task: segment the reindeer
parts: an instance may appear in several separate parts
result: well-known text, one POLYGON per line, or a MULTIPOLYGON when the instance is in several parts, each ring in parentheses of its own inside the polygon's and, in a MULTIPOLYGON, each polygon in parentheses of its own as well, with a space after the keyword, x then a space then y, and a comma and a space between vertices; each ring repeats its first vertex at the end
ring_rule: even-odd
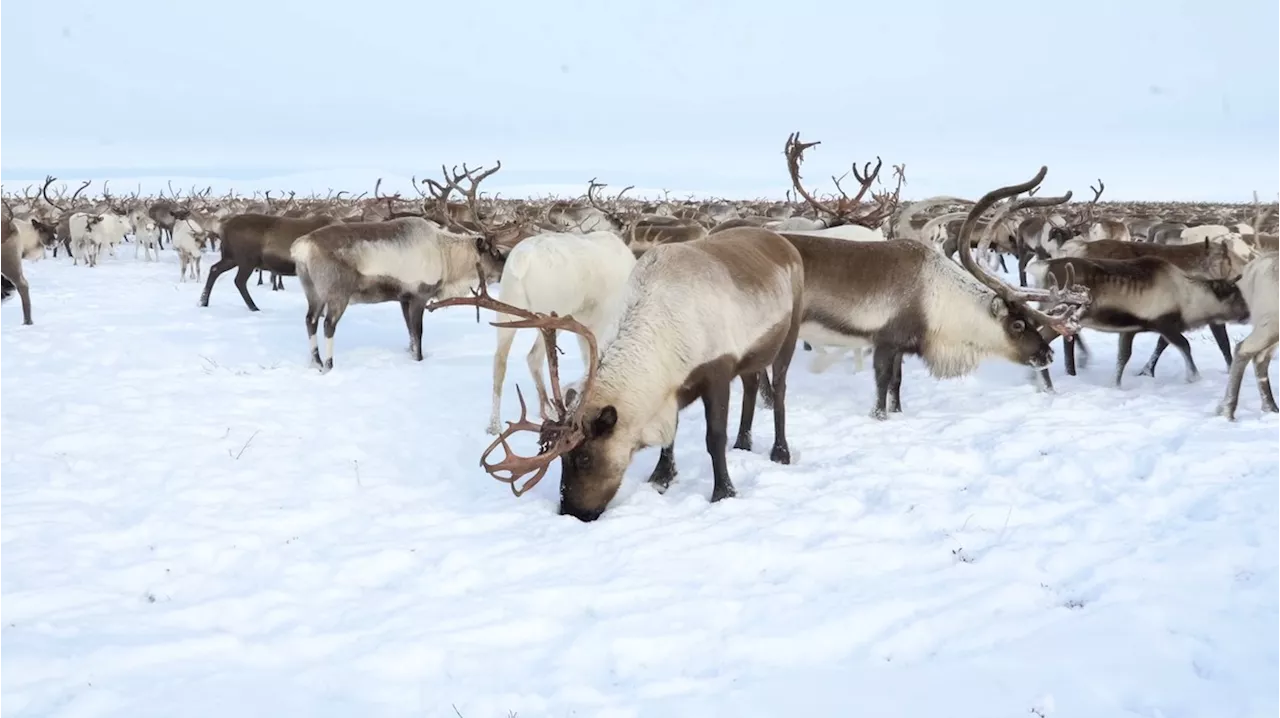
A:
POLYGON ((192 279, 198 281, 200 277, 200 263, 202 254, 208 243, 210 232, 201 228, 194 220, 189 217, 175 222, 172 245, 179 255, 180 271, 180 282, 184 282, 189 274, 192 279))
POLYGON ((277 275, 296 276, 296 268, 289 249, 298 238, 310 232, 339 221, 327 215, 305 218, 290 218, 259 214, 240 214, 228 218, 221 223, 221 259, 210 267, 199 305, 207 308, 213 286, 221 275, 234 267, 237 271, 234 281, 236 287, 250 311, 259 311, 248 291, 248 280, 254 270, 264 268, 277 275))
POLYGON ((1235 346, 1235 359, 1231 363, 1224 395, 1218 409, 1218 415, 1234 421, 1244 371, 1249 363, 1253 363, 1263 412, 1280 412, 1270 381, 1268 372, 1270 363, 1280 339, 1280 311, 1278 305, 1280 290, 1277 271, 1278 257, 1274 252, 1259 256, 1247 265, 1237 284, 1246 303, 1253 326, 1251 333, 1235 346))
MULTIPOLYGON (((1125 260, 1143 257, 1158 257, 1171 263, 1190 275, 1221 279, 1238 276, 1244 265, 1225 242, 1211 243, 1207 238, 1202 245, 1164 245, 1112 240, 1098 240, 1090 242, 1073 241, 1063 245, 1063 256, 1093 259, 1125 260)), ((1225 325, 1212 322, 1209 327, 1229 367, 1231 363, 1231 348, 1225 325)), ((1073 347, 1078 344, 1087 359, 1088 351, 1082 339, 1075 337, 1064 341, 1067 374, 1073 376, 1077 373, 1073 347)), ((1151 357, 1138 375, 1153 376, 1159 357, 1169 345, 1162 334, 1151 357)))
MULTIPOLYGON (((630 248, 613 232, 596 231, 584 234, 558 233, 539 234, 522 241, 507 255, 501 277, 499 301, 540 314, 572 315, 604 343, 608 341, 618 314, 621 294, 636 260, 630 248)), ((515 328, 499 327, 493 366, 493 406, 488 432, 495 435, 501 433, 500 406, 508 356, 516 332, 515 328)), ((542 415, 549 416, 552 409, 542 377, 542 367, 548 348, 539 336, 528 355, 528 365, 535 384, 542 415)), ((578 336, 585 366, 589 362, 585 337, 578 336)))
MULTIPOLYGON (((488 235, 471 233, 456 225, 446 229, 423 217, 405 217, 379 222, 338 223, 312 231, 296 240, 290 251, 309 306, 305 318, 313 365, 325 373, 333 368, 335 327, 349 305, 399 301, 410 337, 410 350, 415 361, 422 361, 422 326, 424 307, 430 299, 458 297, 482 282, 484 277, 500 275, 506 256, 488 235), (322 313, 328 358, 321 360, 316 333, 322 313)), ((463 168, 439 187, 438 202, 443 210, 451 193, 464 177, 472 183, 463 193, 474 209, 478 185, 501 168, 500 162, 488 170, 463 168)))
MULTIPOLYGON (((1093 302, 1081 317, 1081 326, 1095 330, 1121 334, 1114 383, 1119 388, 1124 368, 1131 357, 1134 336, 1142 332, 1157 332, 1182 353, 1187 367, 1187 381, 1195 381, 1199 375, 1183 332, 1211 324, 1247 320, 1248 308, 1235 281, 1230 279, 1212 279, 1191 275, 1166 260, 1151 256, 1123 260, 1068 257, 1033 263, 1029 269, 1042 286, 1047 276, 1058 282, 1069 276, 1075 278, 1092 293, 1093 302)), ((1048 341, 1054 337, 1053 328, 1045 330, 1048 341)), ((1047 369, 1042 375, 1047 379, 1047 369)))
POLYGON ((740 376, 745 390, 736 448, 749 450, 759 371, 772 366, 776 398, 774 406, 775 441, 769 458, 778 464, 791 462, 785 427, 785 381, 803 310, 803 265, 795 248, 777 233, 757 228, 735 228, 696 241, 657 246, 640 257, 628 280, 618 330, 598 360, 593 332, 571 318, 540 315, 495 301, 485 295, 434 302, 428 310, 457 305, 482 306, 503 314, 525 318, 505 326, 539 327, 550 345, 557 329, 584 336, 591 360, 580 390, 561 395, 554 350, 547 350, 552 360, 552 401, 558 414, 539 425, 528 421, 522 396, 520 421, 511 422, 481 458, 486 471, 511 484, 518 496, 539 481, 555 458, 561 458, 560 512, 588 522, 598 518, 615 495, 635 451, 646 446, 662 445, 661 458, 649 481, 663 493, 676 474, 674 447, 678 410, 701 398, 707 419, 706 445, 714 471, 713 502, 736 495, 726 464, 728 410, 731 382, 740 376), (533 458, 511 455, 495 465, 485 461, 490 452, 520 430, 539 431, 544 451, 533 458), (514 482, 534 474, 521 489, 514 482))
POLYGON ((708 235, 707 228, 695 219, 672 216, 646 215, 623 210, 620 205, 621 197, 633 187, 627 187, 613 197, 608 206, 604 205, 595 192, 608 186, 597 182, 594 177, 589 183, 586 197, 592 208, 606 218, 610 229, 620 235, 637 258, 658 245, 694 241, 708 235))
POLYGON ((27 233, 38 227, 35 231, 48 231, 48 226, 35 220, 16 220, 10 217, 5 219, 0 227, 1 232, 0 239, 0 301, 9 300, 15 290, 19 294, 22 307, 24 325, 33 325, 29 285, 24 275, 22 264, 27 233), (26 228, 20 228, 19 222, 26 222, 26 228))
MULTIPOLYGON (((943 378, 968 375, 984 357, 997 356, 1038 369, 1049 366, 1053 352, 1039 334, 1041 326, 1052 326, 1067 334, 1077 331, 1076 318, 1089 302, 1088 294, 1069 282, 1047 291, 1012 287, 980 266, 972 256, 972 236, 982 214, 1000 202, 1037 187, 1048 170, 1043 167, 1034 178, 1021 184, 990 191, 970 210, 959 236, 960 265, 916 241, 854 242, 792 234, 783 234, 799 250, 806 271, 805 312, 799 335, 812 343, 873 345, 877 398, 870 416, 882 420, 902 410, 900 391, 903 356, 920 355, 934 377, 943 378), (1049 302, 1054 307, 1046 312, 1032 306, 1031 301, 1049 302)), ((1027 198, 1006 204, 987 227, 999 226, 1004 216, 1024 208, 1050 206, 1068 201, 1070 193, 1058 198, 1027 198)), ((761 378, 766 406, 770 401, 768 377, 761 378)))
POLYGON ((835 232, 824 232, 819 236, 840 236, 847 239, 862 240, 885 240, 885 233, 879 228, 894 212, 898 204, 902 185, 905 180, 904 166, 894 167, 898 179, 896 189, 891 193, 870 192, 875 206, 859 215, 862 199, 878 180, 883 163, 879 156, 873 169, 868 161, 860 172, 855 162, 850 170, 860 186, 856 194, 850 198, 841 184, 844 177, 831 177, 841 196, 833 203, 823 203, 803 187, 799 171, 805 150, 822 143, 818 141, 802 143, 797 132, 790 134, 784 147, 790 179, 797 195, 803 198, 815 212, 826 217, 822 222, 824 230, 845 229, 835 232))

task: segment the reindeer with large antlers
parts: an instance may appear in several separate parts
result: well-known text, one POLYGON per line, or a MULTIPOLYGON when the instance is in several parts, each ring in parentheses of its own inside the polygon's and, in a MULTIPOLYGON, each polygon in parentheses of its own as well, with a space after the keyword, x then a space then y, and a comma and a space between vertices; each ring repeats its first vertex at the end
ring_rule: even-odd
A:
MULTIPOLYGON (((423 217, 410 216, 379 222, 354 222, 333 224, 310 232, 293 243, 290 252, 308 303, 305 320, 313 364, 322 371, 332 370, 335 328, 349 305, 399 301, 410 338, 410 351, 415 361, 422 361, 423 311, 428 300, 465 295, 486 277, 499 276, 507 254, 495 241, 495 230, 488 229, 478 234, 452 222, 447 229, 423 217), (316 333, 322 313, 328 356, 321 360, 316 333)), ((466 168, 450 177, 446 171, 444 185, 428 179, 438 210, 446 217, 449 194, 458 190, 474 212, 478 185, 501 168, 500 163, 487 170, 466 168), (465 190, 458 186, 465 179, 471 184, 465 190)))
MULTIPOLYGON (((559 395, 554 369, 552 394, 558 415, 540 425, 523 420, 512 424, 494 447, 520 428, 540 433, 542 451, 536 457, 512 459, 502 463, 540 479, 550 461, 561 458, 560 512, 588 522, 599 517, 616 493, 636 450, 648 446, 663 446, 660 460, 649 481, 664 492, 675 475, 674 446, 678 410, 701 398, 706 417, 706 446, 712 462, 714 482, 712 502, 735 495, 726 464, 728 408, 732 379, 741 377, 745 392, 736 448, 750 450, 758 372, 772 366, 775 386, 773 462, 790 463, 785 427, 785 382, 803 310, 804 267, 794 247, 775 232, 756 228, 738 228, 690 242, 657 246, 639 259, 628 280, 619 327, 597 363, 592 352, 582 389, 559 395)), ((595 338, 583 327, 529 315, 528 311, 478 296, 437 303, 428 309, 454 305, 484 306, 504 314, 527 318, 517 326, 564 329, 595 338)), ((485 467, 496 474, 498 464, 485 467)))
POLYGON ((897 183, 893 192, 877 192, 871 188, 878 181, 883 162, 878 156, 874 168, 869 161, 860 171, 856 163, 850 169, 860 188, 851 197, 842 187, 843 178, 831 177, 840 196, 829 202, 822 202, 802 185, 800 170, 804 152, 822 142, 801 142, 797 131, 788 136, 784 152, 793 189, 818 213, 827 229, 848 228, 841 231, 824 232, 819 236, 839 236, 847 239, 864 240, 884 240, 885 236, 881 226, 896 210, 905 176, 903 166, 894 167, 897 183), (874 207, 863 211, 862 202, 869 191, 874 207))
MULTIPOLYGON (((1053 353, 1039 332, 1045 325, 1067 334, 1077 331, 1076 318, 1089 301, 1088 293, 1068 283, 1050 290, 1019 288, 1004 283, 974 260, 970 244, 980 215, 1000 202, 1040 184, 1047 170, 1042 168, 1035 178, 1019 185, 993 190, 974 205, 961 229, 960 265, 915 241, 859 242, 789 233, 783 235, 798 249, 805 266, 805 313, 799 336, 815 344, 856 347, 872 345, 877 395, 871 415, 879 420, 901 410, 902 357, 909 354, 921 356, 933 377, 944 378, 969 374, 986 357, 995 356, 1038 369, 1050 365, 1053 353), (1047 311, 1035 307, 1036 301, 1049 303, 1047 311)), ((1071 195, 1054 198, 1028 198, 1001 206, 996 219, 1023 208, 1061 204, 1071 195)), ((761 383, 768 403, 768 377, 761 383)))

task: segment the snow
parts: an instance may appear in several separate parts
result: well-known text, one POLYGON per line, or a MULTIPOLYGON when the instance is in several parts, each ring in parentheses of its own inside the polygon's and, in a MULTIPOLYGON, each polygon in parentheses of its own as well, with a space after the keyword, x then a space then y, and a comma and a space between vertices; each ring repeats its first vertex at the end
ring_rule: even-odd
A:
MULTIPOLYGON (((1278 714, 1277 416, 1262 415, 1249 373, 1236 424, 1214 416, 1226 369, 1207 331, 1191 338, 1204 378, 1186 385, 1178 353, 1166 353, 1156 379, 1133 376, 1155 343, 1140 337, 1122 390, 1109 386, 1115 338, 1091 334, 1092 363, 1073 379, 1055 367, 1056 395, 1037 394, 1023 368, 992 360, 971 377, 937 382, 910 359, 903 385, 905 413, 874 422, 872 375, 839 366, 815 376, 803 351, 793 367, 788 420, 794 465, 769 463, 772 422, 756 421, 755 452, 731 451, 729 467, 740 496, 714 505, 698 405, 683 413, 676 452, 680 474, 665 496, 644 483, 658 451, 641 451, 612 507, 593 525, 556 515, 556 470, 522 499, 482 473, 495 331, 465 308, 427 316, 424 362, 411 362, 398 306, 353 306, 337 329, 335 371, 325 376, 309 368, 301 291, 291 277, 284 292, 249 286, 263 312, 249 313, 226 275, 205 310, 197 306, 200 283, 178 283, 177 257, 167 248, 160 263, 135 262, 127 246, 93 270, 55 259, 26 264, 36 325, 24 328, 16 300, 2 309, 3 416, 3 716, 218 716, 640 716, 1252 717, 1278 714)), ((523 336, 511 358, 508 380, 529 388, 523 336)), ((581 371, 576 351, 569 350, 565 373, 581 371)))

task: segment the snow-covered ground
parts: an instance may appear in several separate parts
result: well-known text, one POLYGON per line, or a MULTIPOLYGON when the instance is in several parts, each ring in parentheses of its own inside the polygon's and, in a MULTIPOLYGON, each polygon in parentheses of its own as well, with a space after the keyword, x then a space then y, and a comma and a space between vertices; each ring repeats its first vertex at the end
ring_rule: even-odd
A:
MULTIPOLYGON (((477 467, 488 415, 494 330, 463 308, 428 315, 423 363, 411 362, 398 306, 354 306, 338 328, 336 370, 324 376, 309 368, 301 291, 291 277, 280 294, 250 284, 262 313, 248 312, 225 274, 206 310, 197 306, 200 284, 180 282, 172 251, 159 264, 135 261, 129 246, 94 270, 51 259, 27 264, 36 324, 25 328, 16 299, 2 309, 3 715, 147 718, 324 716, 895 716, 939 718, 1275 717, 1278 710, 1278 417, 1260 414, 1251 373, 1245 381, 1237 424, 1213 416, 1226 373, 1207 331, 1192 338, 1204 379, 1185 385, 1180 356, 1169 351, 1155 380, 1133 376, 1155 343, 1141 337, 1123 390, 1109 386, 1115 338, 1090 334, 1094 362, 1074 379, 1055 369, 1057 395, 1036 394, 1024 369, 993 361, 968 378, 937 383, 912 359, 903 386, 905 413, 882 423, 870 419, 873 377, 838 366, 821 376, 807 373, 808 354, 798 352, 790 392, 791 467, 768 462, 772 422, 756 421, 756 452, 731 452, 729 467, 740 497, 713 505, 700 407, 685 410, 678 443, 679 478, 665 496, 644 483, 658 452, 640 452, 610 510, 593 525, 555 514, 556 471, 521 500, 477 467)), ((517 342, 507 378, 528 387, 525 337, 517 342)), ((564 364, 574 376, 581 367, 572 349, 564 364)))

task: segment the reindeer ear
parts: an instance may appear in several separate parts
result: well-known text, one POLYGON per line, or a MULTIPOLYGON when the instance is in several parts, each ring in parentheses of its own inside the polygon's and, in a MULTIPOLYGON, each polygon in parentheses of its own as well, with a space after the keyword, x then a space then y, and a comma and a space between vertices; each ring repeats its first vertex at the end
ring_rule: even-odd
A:
POLYGON ((999 295, 992 297, 989 309, 992 317, 998 319, 1004 319, 1008 314, 1008 308, 1005 302, 999 295))
POLYGON ((618 418, 616 408, 611 405, 603 408, 593 420, 591 424, 591 436, 601 438, 609 436, 612 432, 616 424, 618 418))

